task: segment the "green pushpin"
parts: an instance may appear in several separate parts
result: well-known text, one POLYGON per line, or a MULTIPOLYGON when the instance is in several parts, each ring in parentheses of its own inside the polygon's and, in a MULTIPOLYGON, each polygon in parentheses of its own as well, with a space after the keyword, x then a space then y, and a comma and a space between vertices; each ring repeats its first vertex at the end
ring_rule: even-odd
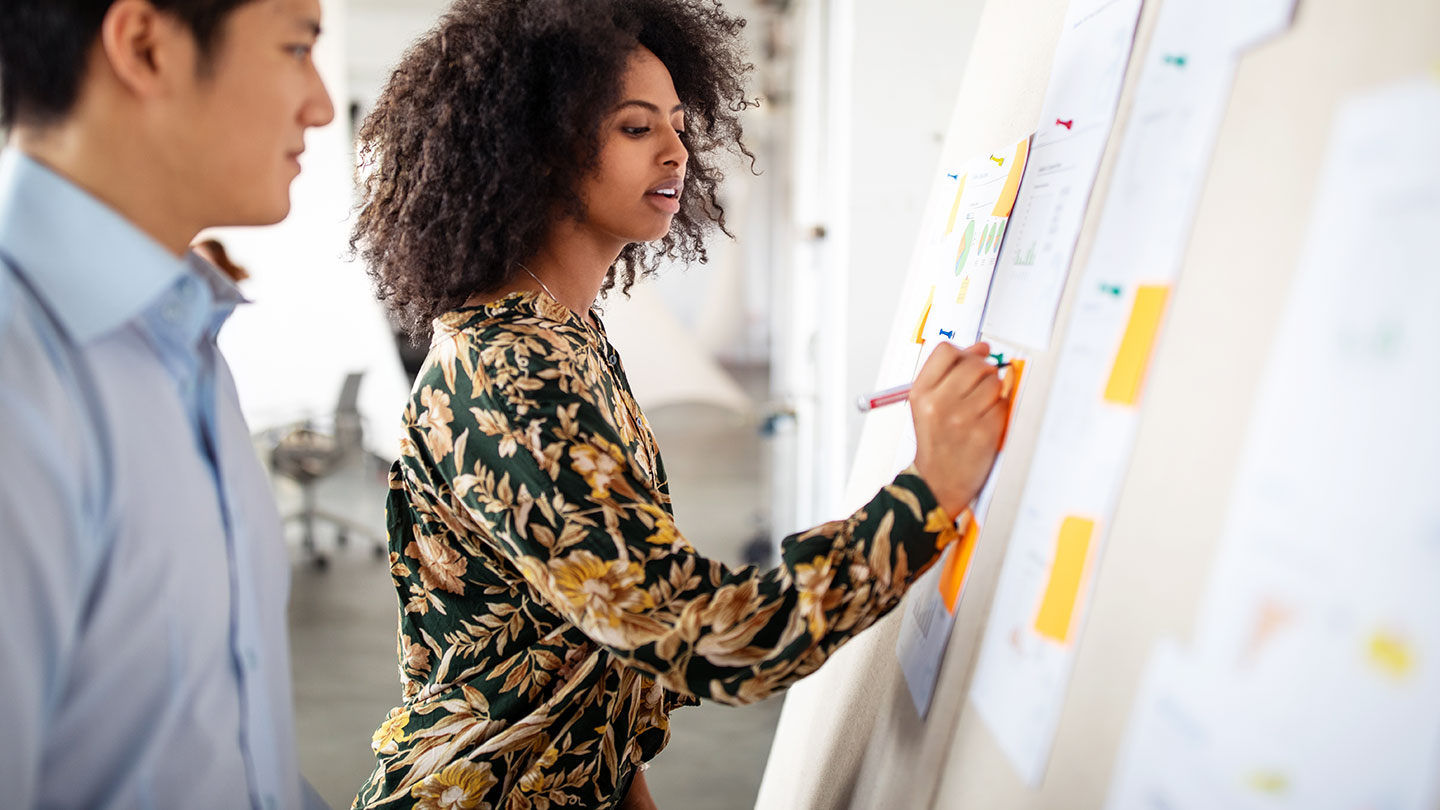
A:
POLYGON ((1118 298, 1122 296, 1122 287, 1115 285, 1111 285, 1101 284, 1100 288, 1102 292, 1106 293, 1118 298))

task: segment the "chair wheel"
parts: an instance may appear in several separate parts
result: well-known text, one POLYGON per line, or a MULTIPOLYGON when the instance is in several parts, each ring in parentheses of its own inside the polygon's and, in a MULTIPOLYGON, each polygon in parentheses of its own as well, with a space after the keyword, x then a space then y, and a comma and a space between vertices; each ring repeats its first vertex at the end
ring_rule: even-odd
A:
POLYGON ((388 549, 386 546, 377 544, 373 548, 373 556, 377 559, 385 559, 388 555, 388 549))
POLYGON ((348 532, 344 530, 339 530, 336 535, 336 542, 337 546, 342 547, 346 546, 349 541, 349 536, 348 532))
POLYGON ((328 569, 330 561, 328 555, 318 554, 313 557, 312 564, 314 568, 319 571, 324 571, 328 569))

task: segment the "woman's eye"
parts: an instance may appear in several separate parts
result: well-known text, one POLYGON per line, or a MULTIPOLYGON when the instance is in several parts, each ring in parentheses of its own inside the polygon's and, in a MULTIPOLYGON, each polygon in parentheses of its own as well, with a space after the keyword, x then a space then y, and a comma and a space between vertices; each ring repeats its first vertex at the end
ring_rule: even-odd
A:
POLYGON ((312 52, 312 46, 308 45, 301 44, 297 45, 291 45, 286 47, 287 53, 299 61, 304 61, 309 58, 312 52))
POLYGON ((629 135, 635 136, 644 135, 650 131, 650 127, 622 127, 622 131, 629 135))

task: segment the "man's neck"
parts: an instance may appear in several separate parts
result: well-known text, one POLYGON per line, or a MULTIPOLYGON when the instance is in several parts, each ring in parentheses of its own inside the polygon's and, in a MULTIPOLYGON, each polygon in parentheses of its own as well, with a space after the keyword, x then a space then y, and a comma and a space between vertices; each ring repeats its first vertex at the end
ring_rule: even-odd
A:
POLYGON ((121 215, 177 257, 183 256, 200 227, 179 213, 185 210, 184 202, 169 187, 161 173, 163 164, 150 159, 139 140, 125 127, 96 128, 74 120, 41 129, 23 126, 16 127, 11 142, 15 148, 59 174, 121 215))

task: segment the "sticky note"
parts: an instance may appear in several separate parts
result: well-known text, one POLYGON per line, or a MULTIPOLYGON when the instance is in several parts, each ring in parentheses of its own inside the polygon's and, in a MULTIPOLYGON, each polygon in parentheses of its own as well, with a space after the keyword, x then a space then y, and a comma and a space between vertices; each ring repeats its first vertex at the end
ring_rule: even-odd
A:
POLYGON ((949 235, 954 229, 955 224, 960 208, 962 198, 965 188, 968 175, 960 177, 952 208, 949 213, 944 235, 949 235))
POLYGON ((998 449, 1003 450, 1008 432, 1025 367, 1025 360, 1012 360, 1007 370, 1002 373, 1002 390, 1001 394, 1004 401, 1005 415, 1005 420, 998 449))
POLYGON ((1137 290, 1131 313, 1105 390, 1104 399, 1109 402, 1132 406, 1137 405, 1146 372, 1168 299, 1169 287, 1162 285, 1142 285, 1137 290))
POLYGON ((956 548, 948 555, 939 583, 939 589, 948 612, 954 614, 978 540, 979 527, 967 509, 967 526, 961 540, 956 544, 956 548))
POLYGON ((999 217, 1008 217, 1012 212, 1016 199, 1028 152, 1029 142, 1028 138, 1017 143, 1015 156, 1012 162, 1009 175, 993 210, 991 215, 999 217))
POLYGON ((1072 620, 1095 526, 1094 520, 1071 516, 1065 518, 1060 529, 1050 575, 1034 625, 1035 631, 1042 636, 1062 644, 1070 640, 1072 620))
POLYGON ((921 314, 912 334, 912 341, 917 344, 924 344, 924 328, 933 304, 933 300, 935 289, 933 285, 929 292, 921 314))
POLYGON ((967 275, 962 279, 956 301, 959 304, 964 304, 968 294, 971 278, 967 275))
POLYGON ((1253 790, 1258 793, 1271 796, 1278 796, 1287 793, 1290 786, 1290 779, 1284 772, 1272 770, 1258 770, 1250 774, 1246 781, 1247 785, 1253 790))
POLYGON ((1368 645, 1368 655, 1371 665, 1386 675, 1397 680, 1403 679, 1414 670, 1414 657, 1409 644, 1402 638, 1386 632, 1377 632, 1371 636, 1368 645))

